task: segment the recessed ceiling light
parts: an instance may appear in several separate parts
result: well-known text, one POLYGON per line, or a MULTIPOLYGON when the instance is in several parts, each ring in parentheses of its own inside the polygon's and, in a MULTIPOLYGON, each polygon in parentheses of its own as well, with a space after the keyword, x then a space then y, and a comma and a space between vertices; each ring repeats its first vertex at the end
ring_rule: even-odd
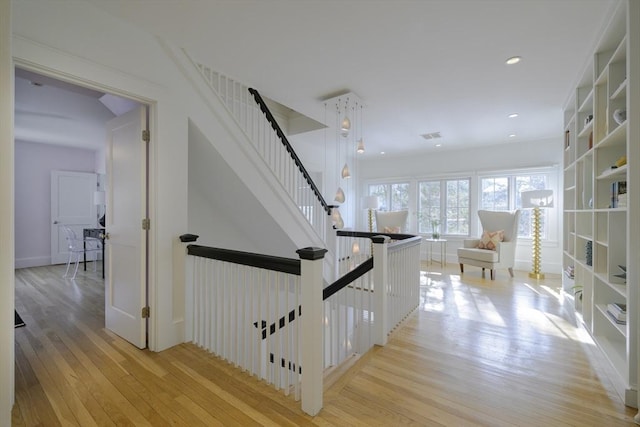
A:
POLYGON ((506 61, 507 66, 508 65, 512 65, 516 64, 520 62, 522 58, 519 56, 515 56, 510 58, 509 57, 506 61))
POLYGON ((513 138, 516 137, 516 134, 511 134, 510 133, 509 138, 513 138))
POLYGON ((385 155, 385 152, 383 151, 380 152, 381 155, 385 155))
POLYGON ((515 118, 519 116, 519 114, 517 113, 512 113, 508 115, 508 118, 515 118))
POLYGON ((442 145, 443 144, 439 143, 434 146, 436 147, 441 147, 442 145))

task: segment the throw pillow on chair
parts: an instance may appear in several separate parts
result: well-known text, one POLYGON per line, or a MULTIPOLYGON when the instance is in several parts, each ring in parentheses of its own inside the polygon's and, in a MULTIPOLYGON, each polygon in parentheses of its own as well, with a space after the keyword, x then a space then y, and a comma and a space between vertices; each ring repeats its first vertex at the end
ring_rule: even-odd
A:
POLYGON ((479 242, 478 247, 480 249, 486 249, 495 251, 497 247, 498 243, 503 242, 504 240, 504 230, 499 230, 491 232, 489 231, 484 231, 479 242))

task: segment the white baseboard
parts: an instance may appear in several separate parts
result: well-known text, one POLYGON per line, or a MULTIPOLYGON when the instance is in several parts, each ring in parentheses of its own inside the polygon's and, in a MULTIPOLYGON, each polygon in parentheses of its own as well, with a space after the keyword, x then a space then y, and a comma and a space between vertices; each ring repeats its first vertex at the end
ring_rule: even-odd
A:
POLYGON ((42 266, 46 266, 51 265, 51 257, 47 256, 48 257, 35 257, 15 259, 15 269, 24 268, 37 267, 42 266))

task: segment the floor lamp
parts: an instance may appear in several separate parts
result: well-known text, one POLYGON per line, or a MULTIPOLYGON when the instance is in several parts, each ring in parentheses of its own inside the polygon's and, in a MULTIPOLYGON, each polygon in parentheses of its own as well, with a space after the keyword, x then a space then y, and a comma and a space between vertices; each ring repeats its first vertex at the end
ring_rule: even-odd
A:
POLYGON ((540 268, 541 258, 541 223, 540 219, 541 213, 541 209, 549 208, 553 208, 553 191, 548 189, 542 190, 521 191, 522 205, 522 209, 533 209, 532 225, 533 229, 532 236, 533 240, 532 245, 532 270, 529 274, 529 278, 540 279, 544 279, 544 273, 542 273, 540 268))

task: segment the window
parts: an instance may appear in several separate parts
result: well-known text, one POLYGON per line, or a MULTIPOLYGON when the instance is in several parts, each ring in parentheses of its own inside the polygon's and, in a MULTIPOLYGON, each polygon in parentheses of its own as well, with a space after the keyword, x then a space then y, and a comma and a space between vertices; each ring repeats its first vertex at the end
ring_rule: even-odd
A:
MULTIPOLYGON (((513 210, 522 208, 522 203, 520 193, 527 190, 534 190, 547 188, 548 175, 543 173, 538 174, 497 176, 491 177, 483 177, 480 181, 480 208, 490 210, 513 210)), ((518 227, 518 237, 531 238, 531 231, 532 211, 528 209, 521 211, 520 220, 518 227)), ((543 210, 541 217, 541 235, 544 239, 548 237, 548 232, 545 226, 548 210, 543 210)))
POLYGON ((418 203, 418 232, 427 234, 435 232, 451 235, 469 235, 470 211, 470 179, 448 179, 419 182, 418 187, 419 198, 418 203))
POLYGON ((390 211, 407 210, 409 205, 409 183, 388 183, 384 184, 373 184, 369 185, 369 195, 374 195, 378 197, 378 210, 383 211, 390 211))

